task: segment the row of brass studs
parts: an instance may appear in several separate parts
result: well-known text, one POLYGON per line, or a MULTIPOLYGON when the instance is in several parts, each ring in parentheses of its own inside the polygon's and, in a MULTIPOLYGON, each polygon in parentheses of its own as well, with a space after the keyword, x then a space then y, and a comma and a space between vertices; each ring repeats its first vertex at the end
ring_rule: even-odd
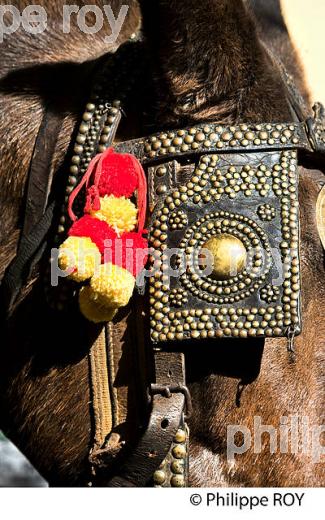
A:
POLYGON ((236 323, 230 320, 220 318, 215 322, 209 321, 204 324, 193 320, 189 317, 184 324, 178 320, 172 322, 167 326, 164 327, 162 323, 157 324, 152 333, 153 339, 157 341, 192 339, 201 338, 201 339, 212 338, 219 338, 228 336, 244 338, 250 337, 261 336, 271 337, 274 336, 281 336, 286 329, 292 325, 292 317, 291 313, 284 312, 285 319, 283 320, 279 315, 278 319, 268 321, 260 319, 253 319, 253 314, 249 317, 254 321, 242 321, 240 320, 236 323), (220 328, 216 328, 218 325, 220 328))
POLYGON ((170 452, 159 468, 154 474, 153 479, 154 483, 154 487, 174 487, 178 488, 186 486, 186 476, 187 468, 186 468, 188 453, 188 428, 185 427, 178 430, 175 436, 170 452))
POLYGON ((171 215, 169 219, 169 226, 172 231, 176 231, 184 229, 187 225, 188 223, 188 219, 187 214, 183 211, 174 211, 171 215))
POLYGON ((141 44, 129 42, 107 61, 98 73, 90 96, 90 100, 87 104, 81 120, 76 138, 70 163, 64 202, 61 211, 60 221, 55 242, 62 242, 67 227, 70 223, 67 214, 67 205, 70 194, 78 184, 88 167, 93 157, 98 153, 104 152, 109 145, 113 128, 120 113, 121 103, 120 99, 114 99, 114 93, 119 92, 119 96, 123 101, 131 89, 135 79, 128 76, 130 67, 135 61, 135 57, 142 52, 141 44), (125 67, 119 66, 122 61, 125 67), (111 93, 111 100, 107 97, 111 93))
MULTIPOLYGON (((170 306, 177 307, 181 307, 187 304, 188 302, 188 297, 187 292, 180 288, 176 288, 178 289, 171 290, 169 294, 169 302, 170 306)), ((153 298, 150 302, 150 303, 154 303, 153 298)))
POLYGON ((229 166, 227 173, 223 174, 221 170, 217 169, 210 179, 213 188, 217 190, 215 197, 219 201, 224 193, 231 199, 235 199, 242 192, 246 197, 250 197, 256 190, 261 197, 266 197, 271 189, 271 186, 268 181, 272 174, 262 163, 257 170, 248 165, 244 165, 241 169, 233 165, 229 166))
POLYGON ((262 288, 260 292, 260 296, 262 300, 269 304, 274 303, 278 301, 280 295, 280 291, 279 287, 271 285, 272 284, 268 284, 262 288))
POLYGON ((284 187, 283 196, 281 199, 281 221, 283 241, 280 245, 283 264, 289 267, 285 275, 285 279, 283 283, 284 288, 283 292, 282 301, 284 307, 290 306, 291 316, 291 322, 290 326, 298 329, 300 324, 299 307, 300 292, 299 259, 299 214, 297 168, 297 151, 287 151, 281 153, 281 165, 283 170, 287 174, 289 181, 289 185, 284 187))
MULTIPOLYGON (((120 93, 124 99, 132 86, 132 82, 127 76, 128 72, 121 70, 120 64, 121 56, 123 52, 125 62, 132 59, 132 55, 137 52, 138 45, 130 45, 127 49, 119 51, 105 64, 97 75, 91 95, 83 114, 74 145, 69 167, 64 200, 61 209, 58 228, 53 245, 58 246, 65 238, 70 222, 67 212, 68 199, 71 193, 78 184, 86 171, 92 158, 98 153, 104 152, 108 146, 111 138, 111 134, 120 111, 120 100, 110 101, 107 96, 111 93, 111 99, 114 100, 114 91, 120 93), (118 75, 115 71, 118 66, 118 75), (123 80, 122 73, 125 76, 123 80)), ((51 307, 59 310, 70 309, 75 302, 76 287, 74 283, 66 279, 60 279, 59 288, 52 288, 50 281, 50 267, 49 267, 44 284, 46 300, 51 307)), ((76 200, 75 208, 77 212, 82 209, 76 200)))
MULTIPOLYGON (((220 169, 215 169, 216 163, 207 157, 203 157, 190 182, 173 192, 167 197, 166 202, 170 211, 172 211, 190 198, 196 203, 209 203, 214 200, 218 202, 225 193, 230 198, 235 198, 241 191, 247 197, 252 195, 253 191, 257 190, 260 196, 265 197, 271 192, 272 184, 268 183, 268 179, 272 177, 272 172, 268 171, 264 165, 261 165, 259 170, 255 171, 248 165, 244 166, 241 172, 238 172, 236 168, 231 166, 224 177, 220 169), (236 178, 240 178, 241 182, 236 178), (264 176, 259 177, 260 174, 264 176)), ((281 192, 281 186, 276 185, 280 182, 284 184, 283 188, 285 188, 285 180, 282 175, 282 179, 273 179, 273 188, 277 197, 281 192)), ((164 184, 158 186, 155 193, 160 196, 166 194, 168 187, 164 184)), ((276 168, 273 173, 277 178, 276 168)), ((171 229, 177 229, 176 227, 171 229)))
POLYGON ((196 339, 217 338, 230 336, 244 338, 258 336, 281 336, 283 332, 283 327, 287 327, 291 325, 291 307, 284 309, 281 305, 264 308, 247 308, 221 307, 202 309, 197 309, 169 312, 168 317, 165 321, 166 325, 164 327, 164 320, 157 322, 154 315, 152 325, 156 324, 152 336, 162 342, 164 335, 166 340, 196 339))
POLYGON ((86 111, 84 112, 77 136, 74 148, 74 154, 71 159, 71 163, 69 169, 69 175, 66 190, 65 199, 58 229, 59 241, 62 240, 61 237, 66 231, 67 219, 67 206, 70 194, 75 188, 86 171, 92 159, 96 154, 105 151, 108 145, 112 129, 119 112, 120 102, 115 100, 112 107, 100 100, 98 104, 91 102, 86 105, 86 111), (102 123, 104 117, 107 119, 102 123))
POLYGON ((238 126, 225 127, 218 125, 210 124, 203 127, 199 126, 187 129, 160 133, 149 137, 144 143, 145 159, 151 159, 169 154, 185 153, 190 151, 203 152, 218 149, 222 150, 239 148, 256 147, 256 148, 268 146, 273 147, 278 146, 293 146, 299 144, 299 126, 297 125, 271 124, 251 125, 242 124, 238 126))

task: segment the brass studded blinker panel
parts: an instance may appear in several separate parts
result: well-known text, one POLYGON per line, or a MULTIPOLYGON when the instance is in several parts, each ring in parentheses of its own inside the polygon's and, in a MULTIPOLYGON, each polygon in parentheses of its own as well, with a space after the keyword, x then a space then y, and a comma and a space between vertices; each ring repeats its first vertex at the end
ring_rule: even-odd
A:
POLYGON ((150 202, 152 213, 150 232, 150 244, 153 249, 153 270, 150 282, 151 338, 155 343, 168 341, 222 337, 277 337, 300 333, 299 226, 297 150, 279 150, 255 153, 227 154, 208 154, 197 157, 195 164, 173 161, 149 168, 150 202))

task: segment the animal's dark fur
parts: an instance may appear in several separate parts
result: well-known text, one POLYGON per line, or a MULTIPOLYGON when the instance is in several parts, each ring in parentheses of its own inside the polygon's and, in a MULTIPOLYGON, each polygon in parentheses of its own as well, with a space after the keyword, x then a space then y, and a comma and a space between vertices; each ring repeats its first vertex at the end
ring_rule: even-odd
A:
MULTIPOLYGON (((233 343, 195 346, 187 352, 187 372, 196 411, 191 424, 191 485, 303 486, 321 484, 321 468, 305 457, 248 453, 230 468, 225 457, 226 424, 251 425, 253 415, 260 415, 265 423, 278 427, 280 417, 286 415, 308 416, 317 424, 323 408, 322 349, 325 333, 319 311, 325 304, 323 256, 315 225, 314 209, 318 188, 317 177, 302 170, 301 185, 304 333, 297 343, 297 359, 290 364, 284 340, 268 341, 263 352, 260 344, 233 343), (241 398, 241 407, 235 407, 239 379, 248 384, 241 398)), ((261 43, 261 26, 265 41, 290 68, 300 86, 303 81, 280 13, 264 9, 270 2, 260 2, 259 23, 249 12, 249 0, 208 0, 200 4, 195 0, 161 0, 156 2, 142 0, 144 34, 148 42, 151 58, 148 75, 154 77, 154 87, 139 108, 139 113, 146 112, 145 127, 181 126, 195 120, 216 119, 221 122, 248 121, 285 121, 291 118, 284 86, 278 70, 261 43)), ((78 328, 75 322, 54 321, 33 291, 33 306, 26 304, 2 349, 1 384, 1 426, 52 484, 85 484, 88 476, 86 460, 91 441, 87 357, 83 332, 72 339, 78 328), (49 339, 48 330, 55 331, 49 339)), ((2 48, 0 91, 0 106, 3 122, 0 127, 1 169, 0 181, 2 226, 0 265, 2 272, 13 254, 21 213, 26 175, 44 104, 51 95, 60 110, 66 112, 65 124, 60 135, 55 159, 58 167, 62 162, 78 115, 90 83, 93 60, 110 51, 103 40, 104 31, 95 37, 87 37, 76 30, 65 37, 54 27, 41 38, 29 37, 21 32, 7 39, 2 48)), ((139 10, 137 2, 128 2, 132 8, 120 39, 120 43, 139 27, 139 10)), ((47 5, 50 20, 58 20, 62 2, 47 5)), ((113 1, 114 10, 124 2, 113 1)))
POLYGON ((263 120, 277 120, 290 117, 286 101, 284 88, 280 77, 264 50, 258 38, 253 20, 248 15, 242 2, 236 2, 207 0, 203 6, 197 3, 179 5, 177 0, 173 1, 145 2, 145 29, 149 35, 153 66, 156 73, 156 100, 161 121, 165 126, 198 120, 214 119, 226 123, 242 119, 255 120, 258 113, 263 120))

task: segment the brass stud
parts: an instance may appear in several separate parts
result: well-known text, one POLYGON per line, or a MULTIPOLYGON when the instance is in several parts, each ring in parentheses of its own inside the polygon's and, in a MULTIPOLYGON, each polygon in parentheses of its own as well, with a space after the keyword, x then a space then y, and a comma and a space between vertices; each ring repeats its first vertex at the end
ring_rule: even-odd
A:
POLYGON ((162 485, 166 480, 166 476, 165 472, 161 470, 156 470, 158 471, 155 471, 153 478, 155 484, 162 485))
POLYGON ((195 140, 197 143, 205 141, 205 134, 202 132, 198 132, 195 137, 195 140))
POLYGON ((152 144, 152 149, 156 151, 159 150, 160 150, 161 146, 161 141, 158 141, 158 140, 152 144))
POLYGON ((224 132, 221 136, 222 140, 226 142, 226 141, 230 141, 231 137, 232 137, 230 133, 228 132, 224 132))
POLYGON ((164 185, 159 185, 156 189, 156 193, 159 195, 163 194, 167 192, 167 187, 164 185))
POLYGON ((184 473, 184 462, 181 460, 176 460, 172 462, 171 466, 171 470, 174 474, 178 474, 179 475, 184 473))
POLYGON ((260 139, 263 140, 267 140, 268 138, 268 133, 264 131, 261 131, 259 134, 260 139))
POLYGON ((179 137, 175 137, 172 142, 173 145, 175 146, 179 146, 183 143, 183 139, 179 137))
POLYGON ((90 121, 92 118, 92 113, 90 112, 85 112, 83 115, 82 119, 86 122, 90 121))
POLYGON ((179 487, 184 487, 185 483, 185 481, 183 475, 174 475, 171 479, 171 486, 174 487, 181 488, 179 487))
POLYGON ((186 440, 186 434, 184 430, 183 429, 179 429, 175 435, 175 442, 180 443, 184 443, 186 440))
POLYGON ((172 451, 173 456, 177 459, 184 459, 186 456, 186 449, 184 445, 182 444, 181 444, 174 446, 174 447, 172 451))

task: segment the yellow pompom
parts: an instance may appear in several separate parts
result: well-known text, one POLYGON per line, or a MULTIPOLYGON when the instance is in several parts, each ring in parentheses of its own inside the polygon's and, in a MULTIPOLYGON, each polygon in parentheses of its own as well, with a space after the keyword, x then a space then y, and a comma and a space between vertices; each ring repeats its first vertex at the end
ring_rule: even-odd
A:
POLYGON ((109 263, 107 263, 100 266, 90 281, 91 292, 91 298, 105 307, 114 308, 122 307, 128 304, 133 292, 135 284, 135 279, 130 272, 116 265, 109 263))
POLYGON ((97 268, 101 262, 101 255, 96 245, 87 237, 77 237, 71 236, 60 246, 58 260, 59 268, 64 271, 71 270, 71 274, 69 274, 69 278, 79 282, 85 281, 93 276, 97 268))
POLYGON ((130 200, 123 197, 118 198, 111 195, 100 198, 100 210, 90 213, 95 217, 108 223, 115 231, 118 234, 125 232, 129 232, 134 230, 137 224, 137 208, 130 200))
POLYGON ((79 295, 79 304, 80 310, 86 319, 92 322, 96 323, 107 322, 111 321, 114 317, 117 311, 117 309, 105 307, 101 305, 96 301, 92 300, 92 291, 89 286, 85 286, 80 289, 79 295))

